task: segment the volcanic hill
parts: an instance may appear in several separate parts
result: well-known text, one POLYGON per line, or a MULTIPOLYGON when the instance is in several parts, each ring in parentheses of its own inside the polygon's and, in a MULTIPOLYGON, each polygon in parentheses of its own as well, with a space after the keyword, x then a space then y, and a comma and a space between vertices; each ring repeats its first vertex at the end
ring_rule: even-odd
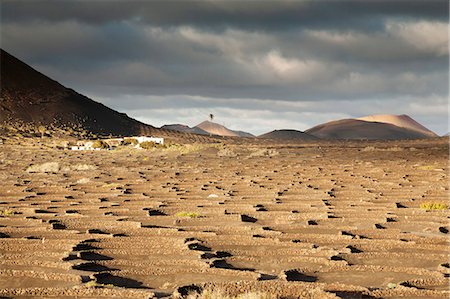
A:
POLYGON ((229 129, 222 125, 209 121, 204 121, 193 128, 198 128, 209 133, 209 134, 222 136, 243 137, 255 137, 255 136, 249 133, 241 131, 234 131, 229 129))
POLYGON ((307 133, 323 139, 354 139, 359 140, 363 139, 370 140, 389 140, 412 139, 420 139, 433 137, 429 133, 406 127, 402 127, 389 123, 362 120, 358 119, 343 119, 341 120, 331 121, 314 127, 305 131, 307 133))
POLYGON ((150 134, 158 129, 140 122, 95 101, 63 85, 39 72, 2 49, 0 55, 1 67, 1 74, 0 78, 1 86, 0 115, 0 123, 18 123, 36 126, 42 125, 46 126, 53 125, 63 128, 81 128, 88 131, 99 134, 127 135, 150 134))
POLYGON ((164 125, 160 128, 163 129, 168 130, 181 132, 188 133, 204 135, 208 135, 211 134, 201 129, 196 127, 192 127, 192 128, 186 125, 180 124, 170 124, 168 125, 164 125))
POLYGON ((283 129, 281 130, 275 130, 258 136, 258 138, 265 139, 273 139, 287 141, 308 141, 320 139, 317 137, 301 131, 295 130, 283 129))

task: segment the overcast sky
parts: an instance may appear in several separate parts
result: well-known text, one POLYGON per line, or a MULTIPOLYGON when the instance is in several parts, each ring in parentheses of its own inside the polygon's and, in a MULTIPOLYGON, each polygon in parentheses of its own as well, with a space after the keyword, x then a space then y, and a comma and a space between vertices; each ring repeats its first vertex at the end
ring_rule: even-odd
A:
POLYGON ((258 134, 281 128, 304 130, 330 120, 385 113, 407 114, 439 134, 448 133, 449 37, 448 27, 449 1, 418 0, 302 1, 220 1, 216 0, 194 1, 3 1, 1 5, 1 47, 57 81, 115 109, 154 126, 177 123, 193 126, 206 119, 211 112, 216 116, 216 121, 230 128, 258 134))

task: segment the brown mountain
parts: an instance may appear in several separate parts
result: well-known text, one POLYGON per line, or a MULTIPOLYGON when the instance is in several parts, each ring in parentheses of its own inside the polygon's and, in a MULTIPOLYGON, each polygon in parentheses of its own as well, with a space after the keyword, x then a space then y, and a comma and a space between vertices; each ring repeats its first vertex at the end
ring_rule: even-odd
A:
POLYGON ((430 138, 430 135, 407 128, 399 127, 392 124, 377 122, 366 121, 355 119, 344 119, 342 120, 332 121, 314 127, 305 131, 307 133, 323 139, 357 139, 380 140, 414 139, 430 138))
POLYGON ((438 137, 438 135, 433 132, 422 125, 407 115, 400 115, 384 114, 379 115, 372 115, 359 118, 357 119, 360 120, 374 122, 386 123, 394 125, 400 127, 405 128, 422 133, 430 137, 438 137))
POLYGON ((171 124, 169 125, 165 125, 160 128, 162 129, 176 131, 180 132, 198 134, 203 135, 207 135, 211 134, 199 128, 195 127, 192 128, 186 125, 178 124, 171 124))
POLYGON ((241 131, 234 131, 229 129, 222 125, 212 122, 208 121, 204 121, 193 128, 198 128, 209 133, 209 134, 222 136, 243 137, 255 137, 255 136, 249 133, 241 131))
POLYGON ((320 139, 317 137, 301 131, 295 130, 284 129, 282 130, 275 130, 258 136, 258 138, 265 139, 274 139, 288 141, 308 141, 320 139))
POLYGON ((0 53, 1 71, 0 79, 1 85, 0 116, 0 123, 22 123, 34 125, 53 125, 66 128, 80 128, 97 134, 134 135, 144 133, 148 134, 158 129, 142 123, 103 105, 62 85, 34 69, 2 49, 0 53))

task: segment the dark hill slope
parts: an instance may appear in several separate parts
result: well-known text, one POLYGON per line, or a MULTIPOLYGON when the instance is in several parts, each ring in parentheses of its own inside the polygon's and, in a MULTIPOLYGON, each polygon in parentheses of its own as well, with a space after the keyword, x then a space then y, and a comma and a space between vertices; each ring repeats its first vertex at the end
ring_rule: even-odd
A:
POLYGON ((296 130, 282 129, 284 130, 275 130, 258 136, 258 138, 265 139, 273 139, 287 141, 306 141, 317 140, 318 138, 312 135, 296 130))
POLYGON ((1 78, 0 122, 16 123, 22 123, 34 125, 53 125, 66 128, 80 128, 94 133, 120 135, 134 135, 144 133, 150 134, 158 129, 142 123, 103 105, 62 85, 34 69, 2 49, 0 55, 1 67, 1 78))

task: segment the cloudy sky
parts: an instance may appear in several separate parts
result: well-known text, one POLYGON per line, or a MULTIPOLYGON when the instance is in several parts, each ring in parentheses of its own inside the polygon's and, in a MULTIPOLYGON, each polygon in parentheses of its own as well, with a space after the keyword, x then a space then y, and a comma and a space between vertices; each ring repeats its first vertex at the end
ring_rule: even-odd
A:
POLYGON ((287 128, 303 130, 329 120, 383 113, 407 114, 439 134, 448 133, 449 39, 449 1, 420 0, 288 1, 223 1, 215 0, 193 1, 38 1, 2 0, 1 5, 1 47, 61 83, 113 108, 154 126, 172 123, 181 123, 193 126, 206 119, 210 113, 216 114, 216 121, 231 128, 259 134, 275 129, 287 128))

